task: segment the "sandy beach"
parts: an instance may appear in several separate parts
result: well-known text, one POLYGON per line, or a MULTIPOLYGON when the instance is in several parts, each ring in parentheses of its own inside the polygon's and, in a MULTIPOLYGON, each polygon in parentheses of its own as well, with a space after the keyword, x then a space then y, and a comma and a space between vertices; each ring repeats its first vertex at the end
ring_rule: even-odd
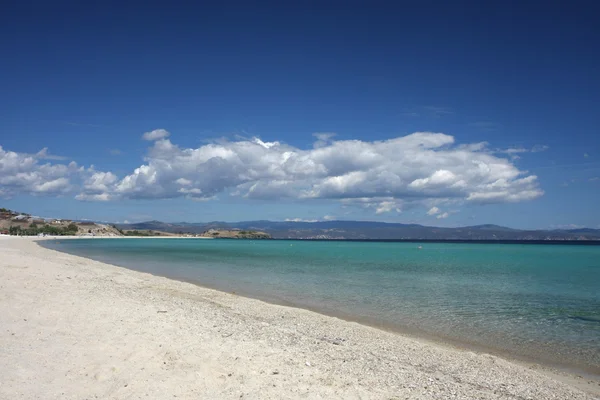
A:
POLYGON ((13 399, 312 399, 597 399, 600 394, 600 382, 533 365, 525 365, 500 358, 384 331, 305 310, 281 306, 126 269, 42 248, 31 238, 0 237, 0 399, 13 399))

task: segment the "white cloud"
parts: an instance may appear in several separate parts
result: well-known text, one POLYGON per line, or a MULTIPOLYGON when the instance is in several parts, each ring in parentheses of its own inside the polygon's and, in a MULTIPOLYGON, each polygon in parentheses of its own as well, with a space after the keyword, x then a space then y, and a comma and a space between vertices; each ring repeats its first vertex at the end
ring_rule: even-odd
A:
POLYGON ((83 182, 83 192, 74 197, 78 200, 87 201, 109 201, 115 197, 109 193, 112 189, 113 185, 118 181, 118 177, 110 172, 95 172, 93 168, 87 171, 92 174, 83 182))
POLYGON ((376 214, 386 213, 388 212, 395 211, 399 213, 401 212, 401 210, 398 205, 396 201, 383 201, 376 206, 376 214))
POLYGON ((510 148, 498 151, 498 152, 503 153, 509 154, 524 153, 529 151, 529 150, 522 147, 517 147, 519 148, 510 148))
POLYGON ((100 193, 108 191, 110 186, 118 180, 117 176, 110 172, 95 172, 86 180, 84 184, 84 188, 87 193, 95 192, 100 193))
POLYGON ((428 215, 432 216, 440 213, 440 209, 439 208, 434 206, 427 212, 427 216, 428 215))
POLYGON ((324 221, 329 221, 336 220, 336 217, 331 215, 325 215, 323 218, 324 221))
POLYGON ((113 198, 110 194, 106 193, 92 194, 81 193, 77 195, 76 194, 75 199, 82 201, 109 201, 113 199, 113 198))
POLYGON ((188 179, 182 178, 178 178, 180 179, 175 180, 175 184, 176 183, 182 186, 188 186, 192 185, 192 181, 188 179))
POLYGON ((212 197, 221 192, 235 193, 246 198, 269 199, 289 198, 302 199, 345 199, 374 209, 376 213, 400 211, 403 201, 435 199, 464 200, 475 202, 510 202, 533 199, 542 195, 534 175, 527 175, 505 158, 495 156, 488 151, 485 143, 455 145, 454 137, 439 133, 421 132, 384 141, 332 140, 331 134, 316 134, 319 145, 312 149, 304 150, 278 142, 265 142, 257 138, 208 144, 197 148, 180 148, 168 139, 157 140, 150 149, 145 163, 122 179, 110 185, 106 192, 114 198, 166 198, 184 196, 199 199, 212 197))
POLYGON ((413 203, 408 203, 401 199, 396 199, 393 197, 360 197, 358 198, 346 198, 340 199, 343 208, 355 207, 364 209, 375 210, 376 215, 393 211, 401 213, 405 205, 413 206, 413 203))
POLYGON ((171 142, 165 129, 144 133, 144 139, 153 141, 144 163, 120 179, 113 172, 82 168, 74 164, 40 164, 42 155, 27 155, 0 150, 0 189, 3 193, 56 194, 78 191, 77 199, 101 201, 124 199, 154 199, 184 197, 196 200, 210 200, 220 193, 254 199, 328 199, 341 200, 343 204, 367 208, 376 213, 398 212, 415 204, 432 206, 449 203, 473 202, 477 203, 512 202, 531 200, 542 195, 536 176, 520 170, 508 159, 490 152, 486 143, 456 144, 453 136, 440 133, 422 132, 382 141, 334 140, 333 134, 317 134, 314 148, 302 149, 276 141, 266 142, 256 138, 206 144, 196 148, 182 148, 171 142))
POLYGON ((54 193, 58 192, 63 191, 69 186, 69 181, 66 177, 61 177, 53 180, 46 181, 35 186, 34 190, 40 193, 54 193))
POLYGON ((280 143, 276 141, 277 142, 264 142, 259 138, 256 137, 252 139, 252 142, 257 144, 265 148, 265 149, 269 149, 273 147, 281 145, 280 144, 280 143))
POLYGON ((45 147, 37 153, 35 155, 36 158, 42 160, 65 160, 68 158, 67 157, 51 154, 50 153, 47 147, 45 147))
POLYGON ((589 154, 588 153, 584 153, 584 158, 589 158, 589 154))
POLYGON ((145 140, 150 141, 154 141, 164 139, 170 136, 169 132, 163 129, 157 129, 152 131, 144 133, 142 137, 145 140))
POLYGON ((76 163, 62 164, 41 163, 41 161, 48 159, 48 154, 47 149, 43 149, 39 152, 35 154, 18 153, 5 150, 0 145, 0 191, 4 197, 8 197, 18 194, 45 195, 58 195, 66 193, 72 189, 71 178, 78 176, 85 171, 78 167, 76 163))
MULTIPOLYGON (((449 212, 444 212, 438 208, 439 207, 433 206, 426 214, 430 216, 434 216, 438 219, 445 219, 449 217, 451 213, 449 212)), ((452 213, 458 212, 456 211, 452 211, 452 213)))
POLYGON ((314 133, 313 136, 317 138, 317 142, 316 140, 314 144, 314 148, 319 148, 324 147, 331 143, 332 139, 337 135, 334 133, 314 133))
POLYGON ((513 147, 505 149, 498 149, 494 152, 501 154, 506 154, 510 155, 514 159, 518 159, 521 157, 517 154, 524 153, 536 153, 543 152, 549 149, 549 146, 545 145, 541 145, 537 144, 530 148, 520 147, 513 147))
POLYGON ((490 143, 483 141, 485 142, 481 142, 466 144, 462 144, 457 146, 457 150, 458 149, 469 151, 482 151, 486 150, 486 149, 489 144, 490 143))
POLYGON ((534 145, 530 150, 532 153, 543 152, 549 149, 549 146, 545 145, 534 145))
POLYGON ((466 197, 467 201, 482 203, 509 202, 518 202, 526 200, 531 200, 539 197, 542 193, 537 187, 537 176, 531 175, 524 178, 516 179, 509 181, 503 179, 499 179, 494 182, 482 186, 480 191, 473 191, 466 197))
POLYGON ((454 185, 457 183, 457 176, 450 171, 446 170, 436 170, 431 176, 423 178, 416 179, 409 184, 409 187, 418 189, 420 188, 433 187, 437 186, 440 187, 454 185))

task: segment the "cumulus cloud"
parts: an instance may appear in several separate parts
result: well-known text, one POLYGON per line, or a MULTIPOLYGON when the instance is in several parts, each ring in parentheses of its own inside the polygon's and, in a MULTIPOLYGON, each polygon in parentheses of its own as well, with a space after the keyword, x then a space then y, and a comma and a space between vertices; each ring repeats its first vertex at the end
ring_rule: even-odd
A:
POLYGON ((163 129, 157 129, 152 131, 144 133, 142 136, 143 139, 149 141, 153 141, 162 139, 166 138, 170 136, 169 132, 163 129))
POLYGON ((73 162, 67 164, 58 164, 44 163, 43 161, 49 159, 49 154, 47 149, 43 149, 39 152, 35 154, 31 154, 19 153, 5 150, 0 145, 0 192, 3 197, 9 197, 17 194, 46 195, 59 195, 69 192, 72 188, 71 179, 80 175, 85 171, 73 162))
POLYGON ((432 216, 440 213, 440 209, 439 208, 434 206, 427 212, 427 216, 428 215, 432 216))
POLYGON ((396 201, 383 201, 376 206, 376 214, 389 213, 387 212, 395 211, 399 213, 401 212, 401 210, 396 201))
POLYGON ((94 172, 93 169, 90 171, 91 175, 83 182, 83 192, 74 197, 78 200, 91 201, 108 201, 113 199, 113 195, 109 193, 114 183, 118 180, 117 176, 110 172, 94 172))
MULTIPOLYGON (((313 148, 302 149, 276 141, 266 141, 256 138, 205 144, 196 148, 183 148, 172 142, 167 131, 161 129, 143 134, 143 138, 152 142, 143 164, 121 178, 111 172, 80 168, 75 164, 45 164, 41 162, 44 155, 26 155, 0 150, 0 188, 2 192, 46 193, 50 194, 75 192, 77 200, 106 201, 122 199, 158 199, 184 197, 196 200, 210 200, 221 194, 248 198, 273 200, 278 199, 338 199, 344 204, 367 208, 378 214, 400 211, 415 204, 425 205, 463 202, 486 203, 516 202, 534 199, 542 195, 536 176, 519 169, 509 159, 489 150, 486 143, 455 143, 455 137, 442 133, 420 132, 383 141, 337 140, 329 133, 316 134, 313 148)), ((433 206, 427 214, 441 216, 442 211, 433 206)))
POLYGON ((438 219, 445 219, 449 217, 450 213, 448 212, 444 212, 440 209, 438 207, 434 206, 435 207, 430 208, 428 212, 427 211, 427 215, 431 216, 435 216, 438 219))
POLYGON ((109 201, 113 199, 111 195, 107 193, 91 194, 83 193, 81 193, 77 195, 76 194, 75 199, 83 201, 109 201))
POLYGON ((100 193, 98 185, 87 184, 82 193, 97 195, 104 192, 112 198, 166 198, 183 196, 197 199, 210 198, 222 192, 234 193, 242 197, 261 199, 332 199, 349 200, 374 209, 376 213, 400 212, 403 201, 435 199, 459 200, 484 203, 530 200, 543 194, 537 183, 537 177, 520 170, 507 159, 495 156, 488 151, 485 143, 455 145, 454 137, 441 133, 419 132, 413 134, 383 141, 336 140, 329 134, 316 134, 317 144, 313 149, 304 150, 278 142, 265 142, 258 138, 207 144, 197 148, 181 148, 166 138, 157 138, 149 150, 145 163, 118 181, 111 177, 111 182, 105 182, 106 190, 100 193))

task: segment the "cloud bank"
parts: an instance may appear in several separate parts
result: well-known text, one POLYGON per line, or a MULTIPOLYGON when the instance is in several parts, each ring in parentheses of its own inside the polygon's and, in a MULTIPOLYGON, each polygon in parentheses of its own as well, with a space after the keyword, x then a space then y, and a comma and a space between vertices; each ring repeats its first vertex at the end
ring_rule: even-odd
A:
MULTIPOLYGON (((78 200, 105 201, 124 199, 158 199, 182 197, 198 200, 210 200, 221 194, 267 200, 290 199, 331 199, 372 208, 375 213, 400 212, 404 204, 417 202, 441 204, 445 201, 480 203, 518 202, 535 199, 543 194, 536 177, 518 169, 511 161, 488 149, 486 143, 456 144, 454 137, 443 133, 420 132, 383 141, 335 140, 333 134, 316 134, 312 149, 302 149, 279 142, 265 142, 257 138, 206 144, 197 148, 182 148, 169 140, 170 132, 161 129, 143 134, 144 139, 152 142, 143 164, 121 178, 109 171, 97 171, 92 167, 85 169, 75 165, 41 163, 41 157, 5 151, 0 147, 0 189, 1 193, 62 194, 73 192, 78 200)), ((442 215, 431 210, 431 215, 442 215)))
POLYGON ((77 188, 72 185, 72 180, 86 171, 73 162, 66 164, 54 164, 42 161, 57 159, 50 156, 46 148, 35 154, 18 153, 6 150, 0 145, 0 196, 9 197, 19 194, 40 195, 57 195, 69 193, 77 188))

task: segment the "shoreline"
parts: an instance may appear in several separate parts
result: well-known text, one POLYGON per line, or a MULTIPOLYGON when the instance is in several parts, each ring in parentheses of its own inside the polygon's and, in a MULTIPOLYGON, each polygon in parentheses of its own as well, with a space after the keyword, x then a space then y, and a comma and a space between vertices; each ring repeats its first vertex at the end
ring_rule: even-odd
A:
MULTIPOLYGON (((414 328, 398 325, 384 323, 364 317, 357 317, 334 310, 325 310, 312 306, 297 304, 274 296, 262 295, 257 295, 237 289, 237 291, 231 292, 218 287, 205 284, 203 282, 190 279, 183 279, 154 273, 150 273, 150 275, 180 282, 188 283, 199 287, 263 302, 268 304, 312 312, 327 317, 339 319, 350 323, 354 323, 427 343, 431 345, 467 352, 471 351, 500 358, 530 369, 535 369, 555 379, 571 383, 578 383, 573 378, 579 377, 589 381, 597 381, 600 387, 600 370, 588 367, 558 362, 547 358, 539 358, 493 347, 488 345, 469 342, 465 340, 456 339, 414 328)), ((56 237, 51 238, 45 237, 34 240, 40 247, 70 255, 128 270, 143 273, 149 273, 142 270, 101 261, 45 247, 38 242, 60 239, 56 237)), ((96 237, 99 239, 103 238, 122 239, 134 238, 141 239, 158 239, 162 237, 151 237, 138 236, 134 237, 96 237)), ((167 237, 171 239, 196 239, 193 237, 167 237)), ((70 236, 66 239, 85 239, 88 237, 70 236)), ((201 239, 215 239, 210 237, 201 239)), ((582 387, 588 387, 585 383, 582 387)))
MULTIPOLYGON (((416 340, 432 345, 466 352, 470 351, 501 358, 505 360, 522 366, 526 368, 537 369, 555 378, 581 377, 590 380, 598 381, 600 386, 600 370, 590 367, 557 362, 552 360, 525 355, 484 344, 473 343, 468 341, 449 337, 415 328, 393 324, 388 324, 366 317, 359 317, 333 310, 325 310, 310 306, 302 305, 274 297, 254 295, 243 291, 228 292, 219 288, 204 284, 198 281, 174 278, 165 275, 153 274, 164 278, 187 283, 207 289, 240 296, 264 302, 268 304, 308 311, 327 317, 339 319, 349 323, 353 323, 416 340)), ((135 271, 139 270, 126 267, 121 267, 135 271)))
MULTIPOLYGON (((456 339, 410 327, 383 323, 364 317, 358 317, 336 311, 325 310, 310 306, 301 305, 275 297, 255 295, 242 291, 231 292, 190 279, 184 279, 151 273, 151 275, 189 284, 203 288, 263 302, 267 304, 312 312, 323 316, 338 319, 350 323, 355 323, 368 327, 427 343, 434 346, 438 346, 466 352, 472 351, 478 353, 498 357, 526 368, 537 369, 554 378, 567 379, 574 377, 579 377, 589 380, 600 382, 600 371, 589 367, 584 367, 570 364, 555 362, 548 359, 535 358, 534 356, 520 355, 510 351, 497 348, 487 345, 474 343, 464 340, 456 339)), ((106 263, 106 264, 142 273, 147 272, 118 265, 106 263)))
MULTIPOLYGON (((261 301, 270 304, 305 310, 329 317, 340 319, 348 322, 355 323, 418 340, 425 341, 430 344, 466 351, 472 351, 492 355, 523 366, 527 368, 533 368, 541 370, 554 377, 568 378, 573 376, 577 376, 594 381, 600 381, 600 369, 585 365, 578 365, 538 355, 519 354, 517 350, 504 349, 485 344, 471 342, 434 333, 417 328, 382 322, 368 317, 359 317, 336 310, 321 308, 305 304, 297 303, 272 295, 258 294, 238 289, 233 292, 198 280, 182 278, 152 272, 149 274, 177 281, 191 284, 199 287, 224 293, 230 293, 247 298, 261 301)), ((126 266, 95 260, 121 268, 143 273, 147 272, 134 266, 126 266)), ((37 238, 36 242, 51 240, 55 240, 59 238, 37 238)), ((64 253, 92 260, 94 259, 66 252, 64 253)), ((46 249, 63 252, 59 250, 38 244, 46 249)), ((142 239, 151 239, 155 237, 131 237, 142 239)), ((65 237, 69 239, 77 239, 81 237, 65 237)), ((110 237, 116 239, 130 237, 110 237)), ((170 237, 174 239, 179 237, 170 237)))
MULTIPOLYGON (((129 358, 136 359, 157 351, 152 340, 126 339, 128 331, 157 339, 166 347, 173 347, 173 343, 194 344, 200 352, 181 350, 174 351, 179 367, 166 374, 139 361, 140 370, 152 370, 171 385, 182 372, 200 368, 205 394, 213 392, 213 398, 231 398, 234 390, 244 390, 247 398, 296 398, 303 393, 336 398, 362 397, 373 398, 391 398, 399 394, 413 398, 452 398, 451 393, 457 398, 593 398, 600 395, 599 383, 563 373, 532 369, 512 360, 396 332, 392 332, 299 308, 279 305, 111 265, 39 246, 37 241, 51 238, 15 239, 0 240, 0 250, 5 255, 0 262, 0 269, 8 299, 2 298, 0 307, 9 307, 0 319, 10 330, 24 323, 10 318, 17 317, 11 306, 34 314, 35 309, 20 306, 18 295, 41 296, 39 306, 54 310, 59 321, 70 321, 69 335, 76 336, 79 344, 91 340, 79 331, 106 336, 110 326, 117 330, 113 339, 129 348, 143 347, 129 358), (203 363, 194 358, 206 351, 214 361, 211 368, 202 367, 203 363), (228 357, 232 349, 249 357, 240 369, 235 358, 228 357), (183 327, 181 332, 173 329, 173 325, 156 322, 158 314, 183 327), (223 384, 240 375, 246 378, 225 390, 223 384), (233 372, 213 377, 213 370, 222 370, 224 366, 233 372), (44 293, 22 290, 23 281, 44 293), (86 320, 85 310, 103 317, 86 320), (69 274, 66 279, 52 278, 56 274, 69 274), (274 371, 252 374, 247 371, 269 370, 274 371), (282 377, 287 377, 287 384, 281 385, 282 377), (97 325, 91 328, 81 322, 97 325), (204 341, 194 342, 200 336, 204 341), (263 391, 253 392, 259 386, 263 391)), ((35 367, 47 348, 43 345, 28 353, 26 342, 10 347, 12 339, 1 336, 6 348, 21 351, 25 355, 9 354, 21 372, 35 367)), ((10 378, 0 386, 0 394, 26 384, 9 370, 10 360, 1 357, 9 363, 0 366, 10 378)), ((39 319, 36 329, 42 331, 51 323, 39 312, 28 317, 29 325, 39 319)), ((89 391, 98 386, 114 385, 115 378, 94 379, 89 391)), ((114 390, 113 398, 125 398, 131 383, 114 390)), ((42 375, 52 375, 54 369, 41 370, 42 375)), ((87 377, 76 375, 76 382, 85 382, 87 377)), ((103 357, 92 350, 91 359, 103 357)), ((33 332, 22 332, 34 338, 33 332)), ((157 387, 155 393, 165 393, 157 387)))

